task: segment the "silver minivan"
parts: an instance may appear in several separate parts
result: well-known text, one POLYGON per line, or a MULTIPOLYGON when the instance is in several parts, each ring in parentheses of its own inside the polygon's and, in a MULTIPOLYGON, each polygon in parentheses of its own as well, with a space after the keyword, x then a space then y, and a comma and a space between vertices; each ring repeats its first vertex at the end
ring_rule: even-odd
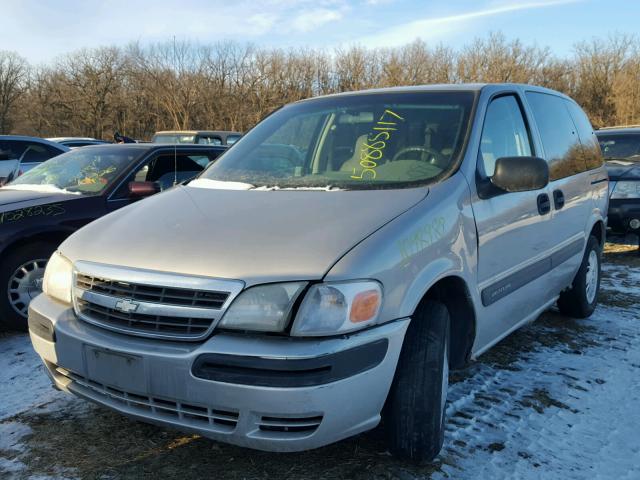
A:
POLYGON ((109 407, 131 417, 192 432, 237 445, 270 451, 297 451, 322 446, 376 427, 383 417, 390 450, 401 458, 431 460, 442 447, 449 368, 460 368, 514 330, 555 304, 563 314, 587 318, 596 308, 606 221, 608 179, 591 126, 578 104, 560 93, 528 85, 494 84, 396 88, 339 94, 289 104, 266 118, 195 180, 103 217, 70 236, 48 262, 42 293, 29 306, 29 327, 33 343, 56 387, 109 407))

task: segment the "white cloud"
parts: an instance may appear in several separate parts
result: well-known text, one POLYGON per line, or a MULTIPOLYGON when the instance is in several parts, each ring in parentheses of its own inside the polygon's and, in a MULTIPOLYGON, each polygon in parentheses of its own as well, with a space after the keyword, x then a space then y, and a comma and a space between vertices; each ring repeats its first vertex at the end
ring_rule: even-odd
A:
POLYGON ((341 11, 323 8, 317 8, 309 10, 300 13, 293 18, 292 23, 293 29, 299 32, 309 32, 327 23, 341 20, 343 16, 341 11))
POLYGON ((488 8, 446 16, 416 20, 391 27, 376 34, 364 37, 357 42, 372 47, 379 46, 395 46, 405 44, 417 38, 436 38, 445 34, 465 23, 473 20, 517 11, 548 7, 572 3, 582 2, 584 0, 534 0, 530 1, 513 1, 496 5, 488 8))

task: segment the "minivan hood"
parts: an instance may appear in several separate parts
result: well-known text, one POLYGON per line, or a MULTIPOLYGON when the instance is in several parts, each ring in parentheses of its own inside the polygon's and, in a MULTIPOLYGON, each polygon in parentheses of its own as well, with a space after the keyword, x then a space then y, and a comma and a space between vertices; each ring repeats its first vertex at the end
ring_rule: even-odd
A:
POLYGON ((61 245, 60 251, 72 261, 82 260, 121 266, 186 274, 244 280, 247 285, 273 281, 321 279, 338 259, 365 238, 424 198, 428 192, 427 188, 392 190, 342 191, 252 191, 224 190, 180 186, 103 217, 76 232, 61 245))

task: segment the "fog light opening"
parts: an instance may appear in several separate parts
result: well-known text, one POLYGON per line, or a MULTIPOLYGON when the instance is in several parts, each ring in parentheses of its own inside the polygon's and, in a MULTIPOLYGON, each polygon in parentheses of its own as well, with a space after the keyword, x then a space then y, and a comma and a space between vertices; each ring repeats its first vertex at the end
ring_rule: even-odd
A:
POLYGON ((634 218, 629 221, 629 227, 634 230, 636 230, 640 229, 640 219, 636 218, 634 218))

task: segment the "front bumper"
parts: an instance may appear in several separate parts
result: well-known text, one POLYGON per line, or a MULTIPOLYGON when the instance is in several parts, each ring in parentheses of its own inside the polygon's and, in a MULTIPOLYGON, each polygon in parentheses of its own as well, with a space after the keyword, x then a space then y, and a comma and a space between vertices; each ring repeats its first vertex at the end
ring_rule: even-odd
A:
POLYGON ((640 199, 611 199, 609 203, 608 218, 608 227, 615 233, 629 233, 627 232, 639 233, 640 229, 632 229, 630 226, 630 221, 634 219, 640 220, 640 199))
POLYGON ((41 356, 56 387, 93 401, 140 420, 196 433, 216 440, 267 451, 298 451, 319 447, 375 427, 378 423, 394 374, 409 319, 401 319, 349 336, 324 339, 299 339, 219 333, 202 343, 157 341, 114 333, 78 320, 70 307, 60 304, 43 294, 31 302, 29 309, 30 335, 36 352, 41 356), (377 360, 352 375, 315 377, 310 381, 308 376, 294 387, 281 375, 276 382, 266 380, 251 382, 247 374, 216 377, 221 373, 215 369, 211 375, 194 375, 194 363, 199 359, 241 358, 245 361, 255 358, 258 364, 295 365, 294 370, 302 364, 316 365, 326 359, 348 357, 349 353, 385 343, 386 349, 377 360))

